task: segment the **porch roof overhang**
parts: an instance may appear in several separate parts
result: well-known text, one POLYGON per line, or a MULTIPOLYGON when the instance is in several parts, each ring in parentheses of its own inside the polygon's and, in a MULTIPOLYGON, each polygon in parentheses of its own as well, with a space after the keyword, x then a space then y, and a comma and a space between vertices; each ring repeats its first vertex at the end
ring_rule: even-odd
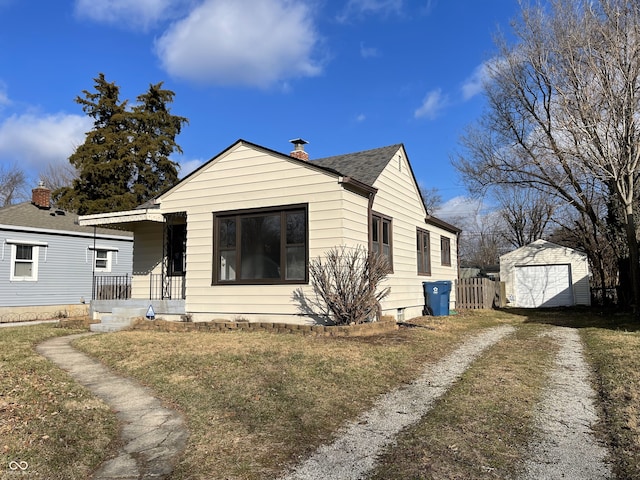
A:
POLYGON ((157 208, 151 208, 149 209, 139 209, 124 211, 96 214, 80 216, 78 218, 79 225, 84 226, 109 226, 113 228, 121 228, 126 229, 134 224, 142 222, 163 222, 163 213, 157 208))

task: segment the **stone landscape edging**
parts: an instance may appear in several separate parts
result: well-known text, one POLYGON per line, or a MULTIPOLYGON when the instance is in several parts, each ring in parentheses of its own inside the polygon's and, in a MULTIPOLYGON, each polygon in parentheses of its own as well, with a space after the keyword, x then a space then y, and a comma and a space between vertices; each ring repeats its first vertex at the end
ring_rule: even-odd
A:
POLYGON ((298 334, 312 336, 347 337, 362 336, 388 332, 399 328, 394 318, 390 317, 385 317, 377 322, 369 322, 355 325, 335 326, 312 325, 264 322, 243 322, 221 321, 199 322, 181 322, 167 321, 160 319, 156 320, 138 319, 131 328, 134 330, 173 332, 210 331, 215 332, 248 331, 259 331, 277 333, 298 334))
MULTIPOLYGON (((168 321, 161 319, 149 320, 141 316, 136 320, 129 330, 176 332, 207 331, 216 332, 247 331, 263 331, 277 333, 296 334, 314 336, 347 337, 363 336, 389 332, 399 328, 395 318, 386 315, 380 321, 349 325, 331 326, 284 323, 233 321, 217 320, 205 322, 186 322, 168 321)), ((59 326, 66 328, 88 328, 90 324, 100 322, 89 318, 79 319, 60 319, 59 326)))

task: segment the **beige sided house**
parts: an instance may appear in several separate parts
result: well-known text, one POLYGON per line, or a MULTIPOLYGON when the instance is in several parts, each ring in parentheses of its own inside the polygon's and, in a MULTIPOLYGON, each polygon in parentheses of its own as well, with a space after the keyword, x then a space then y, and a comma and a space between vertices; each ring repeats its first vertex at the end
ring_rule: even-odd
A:
MULTIPOLYGON (((446 280, 454 282, 458 277, 458 228, 428 215, 404 147, 400 144, 312 161, 304 150, 305 140, 297 139, 289 156, 243 140, 239 140, 154 200, 136 210, 84 216, 81 224, 117 226, 134 232, 134 261, 131 299, 123 303, 145 308, 152 304, 156 316, 179 319, 179 315, 188 314, 193 321, 246 319, 250 321, 307 323, 323 320, 302 315, 292 296, 300 286, 310 295, 308 263, 336 245, 363 246, 389 256, 393 269, 386 283, 392 291, 382 304, 383 313, 403 320, 421 315, 424 307, 423 281, 446 280)), ((112 309, 114 301, 93 301, 92 307, 96 317, 112 309)), ((450 304, 456 302, 454 288, 450 304)))

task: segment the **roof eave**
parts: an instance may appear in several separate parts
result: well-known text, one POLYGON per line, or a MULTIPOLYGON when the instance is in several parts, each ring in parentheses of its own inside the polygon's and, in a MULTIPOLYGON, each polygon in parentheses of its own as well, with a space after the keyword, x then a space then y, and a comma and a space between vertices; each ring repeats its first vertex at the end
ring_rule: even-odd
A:
POLYGON ((436 217, 430 215, 426 215, 425 222, 439 227, 443 229, 451 232, 457 234, 461 233, 462 231, 461 229, 450 224, 436 217))
POLYGON ((348 176, 340 177, 340 182, 343 186, 349 190, 362 195, 368 197, 377 193, 378 189, 374 187, 348 176))
POLYGON ((104 213, 80 216, 78 218, 78 224, 82 226, 95 226, 136 223, 144 221, 159 222, 163 222, 163 214, 156 208, 152 209, 143 209, 104 213))

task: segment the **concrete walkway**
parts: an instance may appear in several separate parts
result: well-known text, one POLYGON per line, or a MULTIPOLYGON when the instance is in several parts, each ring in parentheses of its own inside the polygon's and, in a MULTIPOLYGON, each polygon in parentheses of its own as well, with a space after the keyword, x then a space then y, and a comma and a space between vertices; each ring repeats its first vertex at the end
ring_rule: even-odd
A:
POLYGON ((189 434, 180 414, 163 406, 159 400, 152 396, 149 390, 130 380, 116 375, 103 365, 71 347, 70 343, 75 339, 89 334, 80 334, 49 339, 36 347, 37 352, 44 356, 66 371, 78 382, 104 401, 115 411, 122 426, 121 435, 121 447, 116 457, 105 461, 93 476, 93 480, 121 480, 164 479, 172 472, 175 463, 185 448, 189 434))
POLYGON ((58 323, 59 320, 52 319, 54 320, 37 320, 33 321, 11 322, 0 322, 0 328, 5 327, 5 328, 23 326, 30 326, 40 324, 58 323))

